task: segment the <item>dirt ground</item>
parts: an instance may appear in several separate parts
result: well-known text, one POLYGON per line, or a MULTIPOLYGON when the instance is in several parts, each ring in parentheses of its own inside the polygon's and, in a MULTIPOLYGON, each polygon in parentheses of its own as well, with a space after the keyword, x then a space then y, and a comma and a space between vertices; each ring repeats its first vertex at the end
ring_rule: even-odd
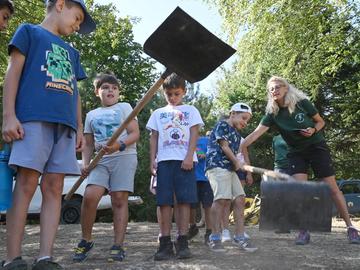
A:
MULTIPOLYGON (((124 269, 178 269, 195 270, 260 269, 360 269, 360 245, 349 245, 346 236, 346 229, 342 221, 333 218, 332 233, 311 233, 311 244, 306 246, 294 246, 295 231, 289 234, 277 234, 267 231, 259 231, 258 226, 247 227, 246 230, 250 235, 255 245, 260 249, 253 253, 245 253, 229 243, 226 247, 226 253, 216 253, 211 251, 204 245, 203 240, 204 229, 201 229, 200 234, 189 244, 194 258, 186 260, 173 260, 162 262, 154 262, 153 255, 157 248, 158 225, 153 223, 130 223, 126 239, 126 246, 127 256, 124 262, 107 263, 108 250, 112 243, 112 226, 108 223, 96 223, 94 230, 95 247, 87 260, 82 263, 72 263, 72 251, 80 236, 80 225, 60 225, 54 249, 55 259, 67 269, 87 269, 91 270, 124 269)), ((38 243, 39 235, 39 225, 27 225, 22 257, 31 262, 37 254, 39 247, 38 243)), ((6 249, 5 244, 5 225, 0 225, 0 258, 4 258, 6 249)), ((360 229, 360 219, 352 221, 360 229)))

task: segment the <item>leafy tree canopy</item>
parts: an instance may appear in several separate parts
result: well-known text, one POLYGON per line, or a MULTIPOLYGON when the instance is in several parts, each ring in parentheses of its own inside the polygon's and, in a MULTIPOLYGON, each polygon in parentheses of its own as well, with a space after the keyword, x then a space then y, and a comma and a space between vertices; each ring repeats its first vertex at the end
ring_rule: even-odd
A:
MULTIPOLYGON (((360 46, 360 25, 359 2, 350 0, 294 0, 290 1, 278 0, 207 0, 217 6, 225 21, 224 26, 228 32, 230 39, 238 48, 239 60, 225 75, 225 79, 219 83, 219 92, 218 107, 225 107, 239 99, 249 102, 257 113, 252 121, 257 123, 265 108, 265 84, 271 75, 279 75, 286 78, 297 87, 307 93, 327 122, 326 133, 338 171, 337 177, 355 177, 360 175, 360 171, 358 167, 360 146, 359 128, 360 114, 360 46)), ((252 147, 259 153, 263 153, 261 143, 252 147)), ((255 162, 262 162, 257 157, 253 157, 255 162)), ((266 148, 271 145, 267 141, 266 148)), ((270 140, 266 136, 263 140, 270 140)))

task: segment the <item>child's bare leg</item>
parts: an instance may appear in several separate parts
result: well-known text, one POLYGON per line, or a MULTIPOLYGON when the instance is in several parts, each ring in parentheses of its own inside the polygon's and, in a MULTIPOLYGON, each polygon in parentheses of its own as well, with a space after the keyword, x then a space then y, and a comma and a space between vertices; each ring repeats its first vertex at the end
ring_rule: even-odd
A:
POLYGON ((128 222, 128 192, 126 191, 120 191, 118 192, 112 192, 111 194, 113 211, 114 215, 113 219, 114 225, 114 232, 115 236, 114 243, 116 245, 122 245, 124 241, 126 231, 128 222))
POLYGON ((226 202, 229 200, 221 199, 217 199, 219 200, 214 201, 211 208, 212 229, 212 233, 215 234, 220 234, 221 232, 221 223, 223 216, 224 207, 226 206, 226 202))
POLYGON ((235 235, 243 235, 245 230, 244 223, 244 212, 245 200, 245 196, 239 196, 235 198, 234 202, 234 206, 233 210, 235 218, 235 235))
POLYGON ((159 207, 160 209, 161 222, 159 223, 161 236, 169 236, 170 234, 171 229, 172 211, 172 207, 168 205, 164 205, 159 207))
POLYGON ((336 183, 335 177, 334 176, 330 176, 323 179, 323 181, 327 183, 330 188, 332 198, 339 212, 341 217, 343 218, 345 222, 348 227, 352 225, 349 215, 346 203, 343 194, 339 189, 336 183))
POLYGON ((34 170, 29 169, 20 167, 17 174, 15 188, 13 194, 13 203, 11 208, 7 212, 6 222, 7 234, 7 261, 10 261, 17 257, 21 255, 21 244, 24 234, 24 229, 26 221, 29 204, 37 187, 40 173, 34 170))
POLYGON ((90 185, 86 187, 86 188, 82 203, 81 210, 81 221, 82 235, 82 239, 86 240, 88 242, 92 240, 92 233, 93 225, 95 221, 96 217, 96 213, 98 204, 104 194, 105 190, 105 188, 100 186, 94 185, 90 185))
POLYGON ((54 243, 59 223, 60 214, 61 210, 61 201, 63 186, 64 178, 64 174, 47 173, 43 175, 41 182, 42 202, 40 218, 40 247, 39 258, 46 256, 51 256, 54 243))
POLYGON ((188 231, 189 222, 190 216, 190 204, 178 204, 176 205, 178 213, 178 219, 176 216, 176 223, 178 227, 178 234, 181 235, 186 235, 188 231))
POLYGON ((231 202, 230 200, 226 200, 224 203, 224 206, 223 215, 221 219, 221 230, 228 229, 229 225, 229 220, 230 212, 231 202))
MULTIPOLYGON (((200 207, 201 211, 201 218, 200 220, 196 225, 199 227, 203 226, 204 223, 206 223, 205 214, 205 210, 202 205, 201 203, 200 207)), ((210 209, 209 207, 208 209, 210 209)), ((210 224, 209 222, 208 224, 210 224)))
POLYGON ((197 212, 196 208, 192 208, 190 209, 190 213, 189 224, 191 225, 196 224, 196 210, 197 212))
POLYGON ((205 228, 208 229, 212 229, 211 211, 211 207, 206 207, 208 208, 203 208, 204 214, 203 214, 205 222, 205 228))

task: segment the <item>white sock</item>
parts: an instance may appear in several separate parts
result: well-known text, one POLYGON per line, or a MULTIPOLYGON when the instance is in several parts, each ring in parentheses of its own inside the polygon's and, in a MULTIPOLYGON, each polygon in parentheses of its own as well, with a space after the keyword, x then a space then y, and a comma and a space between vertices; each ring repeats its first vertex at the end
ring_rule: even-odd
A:
POLYGON ((49 259, 51 259, 51 256, 42 256, 44 257, 37 258, 36 262, 37 261, 38 262, 42 260, 49 259))

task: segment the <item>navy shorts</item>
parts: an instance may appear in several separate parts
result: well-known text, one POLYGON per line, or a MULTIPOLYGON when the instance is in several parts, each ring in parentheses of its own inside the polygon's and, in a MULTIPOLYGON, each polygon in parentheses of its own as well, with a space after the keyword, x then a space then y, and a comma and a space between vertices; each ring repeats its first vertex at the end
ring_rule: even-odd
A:
POLYGON ((240 181, 246 181, 247 176, 247 172, 239 170, 237 171, 236 172, 237 176, 238 175, 240 181))
POLYGON ((289 153, 287 157, 289 162, 290 172, 291 175, 300 173, 307 174, 310 166, 314 173, 315 177, 319 179, 335 175, 331 158, 330 151, 325 141, 324 141, 311 145, 302 151, 298 152, 289 153))
POLYGON ((199 203, 192 204, 191 207, 192 208, 194 209, 198 207, 200 202, 202 204, 203 208, 209 208, 212 206, 213 200, 214 198, 212 189, 210 184, 209 181, 197 181, 197 195, 198 201, 199 203))
POLYGON ((197 202, 197 194, 195 174, 194 169, 190 170, 182 170, 181 165, 182 161, 176 160, 170 160, 168 161, 162 161, 158 163, 157 174, 156 200, 158 206, 169 205, 174 205, 174 195, 176 198, 176 202, 182 204, 186 203, 189 204, 197 202))

